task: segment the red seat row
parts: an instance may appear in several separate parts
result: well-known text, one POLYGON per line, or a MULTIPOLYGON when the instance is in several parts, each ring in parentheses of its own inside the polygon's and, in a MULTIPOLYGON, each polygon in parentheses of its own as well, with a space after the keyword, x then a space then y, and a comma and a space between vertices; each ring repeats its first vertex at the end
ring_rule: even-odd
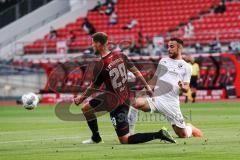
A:
MULTIPOLYGON (((95 27, 97 31, 102 31, 112 35, 110 37, 133 37, 137 42, 138 32, 141 31, 144 35, 148 35, 151 37, 156 36, 154 35, 164 34, 170 30, 175 29, 182 23, 187 23, 189 19, 199 16, 201 12, 209 10, 212 6, 219 3, 219 0, 171 0, 165 1, 153 0, 149 1, 141 0, 120 0, 115 6, 115 10, 117 11, 118 19, 118 24, 110 27, 108 24, 109 20, 108 16, 100 14, 97 12, 88 12, 87 17, 92 23, 95 27), (130 30, 123 30, 122 27, 126 25, 132 19, 138 19, 138 25, 134 28, 130 30)), ((68 44, 70 49, 83 48, 89 48, 89 41, 88 43, 89 36, 80 28, 85 18, 79 17, 76 21, 68 24, 65 27, 57 29, 57 33, 59 38, 65 39, 69 36, 69 32, 72 31, 76 37, 76 41, 68 44)), ((36 54, 38 50, 40 54, 45 48, 46 50, 46 46, 41 43, 35 43, 35 42, 31 44, 24 47, 26 53, 33 53, 32 51, 33 49, 36 54)), ((47 41, 47 47, 52 50, 56 45, 56 41, 50 42, 48 40, 48 35, 43 36, 43 40, 47 41)))

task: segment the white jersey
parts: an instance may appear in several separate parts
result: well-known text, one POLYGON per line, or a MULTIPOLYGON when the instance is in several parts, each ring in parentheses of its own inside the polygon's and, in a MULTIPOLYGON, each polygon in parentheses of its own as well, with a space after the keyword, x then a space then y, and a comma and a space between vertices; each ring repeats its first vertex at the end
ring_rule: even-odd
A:
POLYGON ((183 60, 175 60, 168 57, 169 58, 162 58, 159 62, 158 67, 155 74, 158 78, 154 90, 154 96, 158 98, 163 103, 167 104, 171 104, 175 106, 179 106, 179 97, 180 89, 178 83, 180 81, 190 83, 190 81, 192 70, 191 66, 186 62, 183 60))

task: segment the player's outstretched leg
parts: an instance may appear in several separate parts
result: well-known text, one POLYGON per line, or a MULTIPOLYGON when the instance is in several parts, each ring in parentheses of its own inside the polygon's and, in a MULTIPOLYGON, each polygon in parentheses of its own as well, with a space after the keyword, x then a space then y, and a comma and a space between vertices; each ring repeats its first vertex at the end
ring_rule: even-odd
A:
POLYGON ((161 129, 160 131, 156 132, 141 133, 137 133, 133 135, 130 135, 129 133, 123 136, 119 137, 118 137, 121 144, 136 144, 143 143, 157 139, 158 139, 168 142, 172 143, 176 143, 176 142, 173 138, 168 132, 165 128, 161 129))
POLYGON ((160 139, 168 142, 175 143, 175 141, 170 135, 164 128, 157 132, 141 133, 137 133, 133 135, 130 135, 129 130, 128 114, 129 107, 128 106, 124 104, 123 106, 120 106, 116 109, 110 113, 113 125, 115 129, 119 139, 120 143, 125 144, 135 144, 142 143, 157 139, 160 139))
POLYGON ((168 142, 172 143, 176 143, 176 142, 173 138, 165 128, 161 129, 161 130, 157 132, 143 133, 139 133, 132 135, 128 137, 128 144, 135 144, 142 143, 150 141, 157 139, 158 139, 168 142))
POLYGON ((91 138, 82 142, 83 144, 87 144, 98 143, 102 142, 102 138, 101 138, 98 130, 98 126, 97 119, 95 115, 94 109, 88 104, 87 104, 83 107, 82 111, 84 115, 86 118, 88 126, 90 129, 92 133, 92 134, 91 138))

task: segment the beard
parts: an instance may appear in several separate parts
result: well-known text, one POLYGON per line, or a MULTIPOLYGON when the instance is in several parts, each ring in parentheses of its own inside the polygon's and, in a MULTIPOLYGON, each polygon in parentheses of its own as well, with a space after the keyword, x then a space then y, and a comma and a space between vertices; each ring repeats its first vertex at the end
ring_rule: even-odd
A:
POLYGON ((168 52, 170 58, 175 59, 177 56, 178 55, 174 52, 168 52))

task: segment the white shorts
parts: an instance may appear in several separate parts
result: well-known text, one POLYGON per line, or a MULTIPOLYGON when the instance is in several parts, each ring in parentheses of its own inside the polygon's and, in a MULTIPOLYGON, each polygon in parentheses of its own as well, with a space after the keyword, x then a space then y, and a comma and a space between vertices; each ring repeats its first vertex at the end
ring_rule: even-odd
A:
POLYGON ((156 97, 155 97, 153 102, 152 98, 146 97, 146 99, 148 103, 152 113, 154 112, 158 112, 162 113, 165 117, 171 124, 171 125, 175 125, 180 128, 184 128, 186 127, 182 113, 180 109, 180 106, 175 104, 167 103, 163 103, 162 100, 156 97))

